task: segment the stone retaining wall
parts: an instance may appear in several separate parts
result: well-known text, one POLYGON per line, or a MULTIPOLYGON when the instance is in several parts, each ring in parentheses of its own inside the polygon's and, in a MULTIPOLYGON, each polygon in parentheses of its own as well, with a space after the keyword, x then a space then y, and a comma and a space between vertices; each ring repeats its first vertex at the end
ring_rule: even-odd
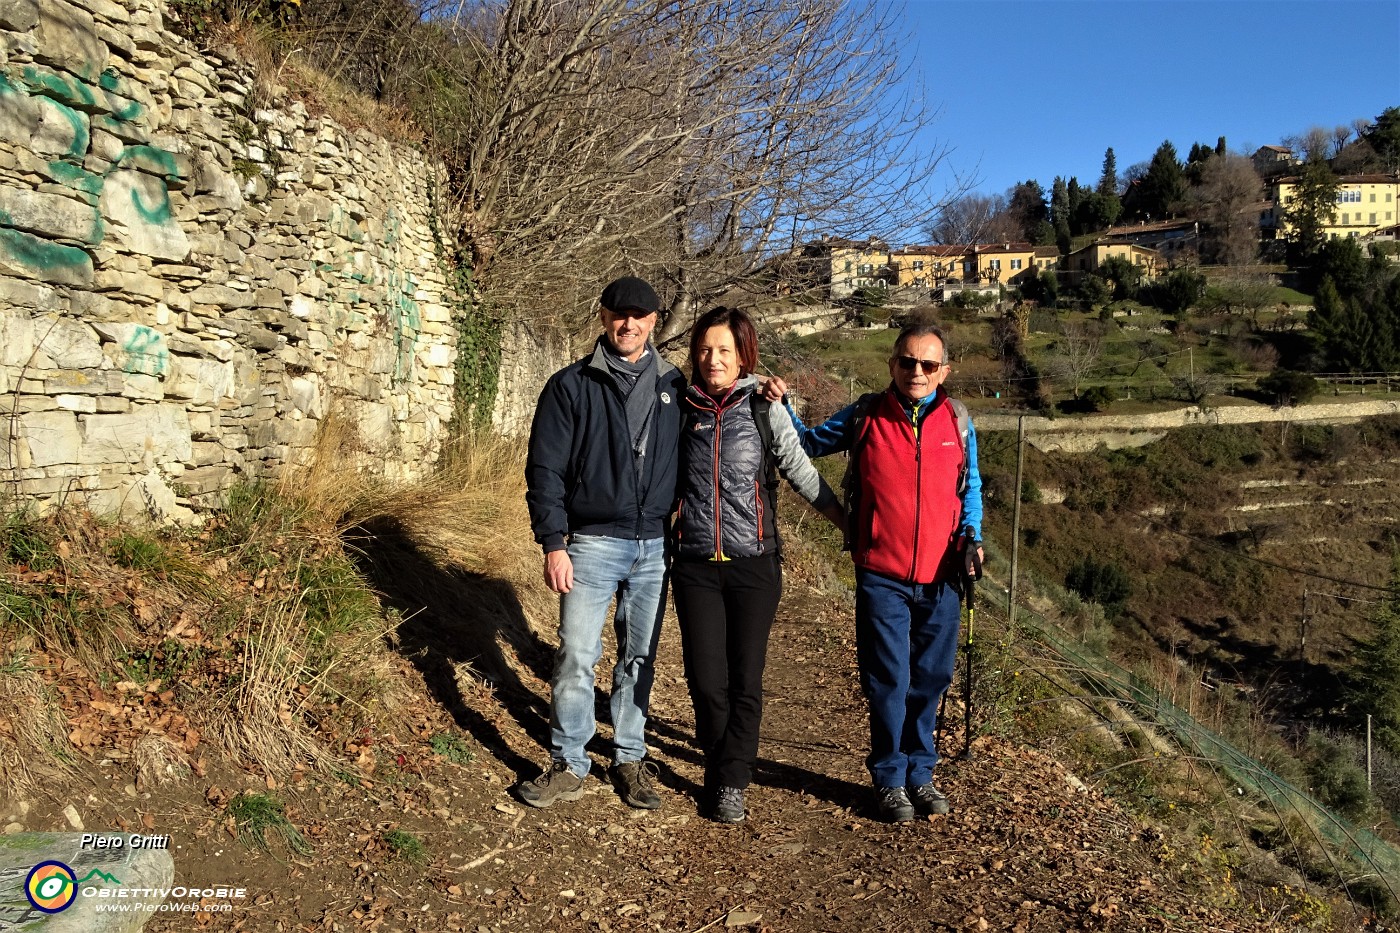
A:
MULTIPOLYGON (((1039 416, 1025 416, 1028 443, 1042 450, 1060 450, 1073 453, 1092 451, 1101 444, 1111 449, 1142 446, 1163 438, 1167 430, 1197 425, 1297 422, 1344 423, 1381 415, 1400 414, 1400 398, 1390 397, 1337 403, 1320 403, 1276 408, 1260 405, 1247 405, 1203 409, 1193 406, 1166 412, 1136 415, 1102 415, 1051 419, 1039 416)), ((986 413, 975 416, 977 431, 1016 431, 1020 415, 986 413)))
POLYGON ((45 504, 81 497, 99 511, 141 512, 165 521, 210 504, 238 478, 268 475, 306 457, 326 416, 337 410, 359 429, 358 453, 366 467, 393 477, 410 477, 435 460, 452 407, 455 332, 433 234, 434 167, 415 151, 310 114, 298 102, 259 100, 251 74, 229 54, 203 54, 165 28, 159 0, 0 0, 0 411, 5 435, 0 470, 4 488, 45 504))

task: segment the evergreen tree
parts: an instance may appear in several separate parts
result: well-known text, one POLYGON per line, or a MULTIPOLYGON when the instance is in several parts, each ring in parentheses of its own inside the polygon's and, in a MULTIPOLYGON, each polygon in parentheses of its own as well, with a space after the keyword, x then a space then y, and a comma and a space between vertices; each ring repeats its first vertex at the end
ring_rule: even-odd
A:
POLYGON ((1226 137, 1222 135, 1218 139, 1215 150, 1215 154, 1221 156, 1227 154, 1226 137))
POLYGON ((1067 185, 1066 203, 1068 208, 1068 218, 1069 228, 1072 235, 1078 235, 1085 232, 1077 227, 1077 223, 1075 219, 1078 214, 1086 192, 1080 185, 1076 177, 1071 177, 1067 185))
POLYGON ((1289 235, 1290 262, 1294 265, 1312 265, 1326 242, 1325 227, 1334 215, 1339 182, 1325 161, 1319 158, 1307 161, 1284 209, 1285 218, 1290 228, 1289 235))
POLYGON ((1022 234, 1022 239, 1036 245, 1044 245, 1054 242, 1054 230, 1049 221, 1049 211, 1043 189, 1037 181, 1031 179, 1017 185, 1012 190, 1008 211, 1022 234))
POLYGON ((1206 163, 1215 156, 1214 150, 1203 144, 1193 143, 1183 173, 1189 185, 1193 187, 1200 184, 1206 163))
POLYGON ((1360 717, 1370 713, 1379 740, 1393 752, 1400 753, 1400 555, 1393 557, 1393 569, 1388 589, 1373 616, 1374 631, 1371 638, 1362 642, 1357 651, 1351 700, 1354 708, 1360 717))
POLYGON ((1053 183, 1050 204, 1050 219, 1052 224, 1057 230, 1062 226, 1068 226, 1070 215, 1070 208, 1068 198, 1068 189, 1065 179, 1061 176, 1056 176, 1053 183))
POLYGON ((1389 171, 1400 171, 1400 107, 1389 107, 1376 120, 1374 124, 1362 134, 1384 166, 1389 171))
POLYGON ((1116 159, 1114 151, 1111 147, 1106 150, 1103 162, 1101 176, 1098 183, 1097 192, 1102 195, 1118 197, 1118 179, 1116 167, 1116 159))
POLYGON ((1154 153, 1147 172, 1140 181, 1136 211, 1139 217, 1154 220, 1160 220, 1172 215, 1185 196, 1187 186, 1183 169, 1174 146, 1170 141, 1164 141, 1154 153))

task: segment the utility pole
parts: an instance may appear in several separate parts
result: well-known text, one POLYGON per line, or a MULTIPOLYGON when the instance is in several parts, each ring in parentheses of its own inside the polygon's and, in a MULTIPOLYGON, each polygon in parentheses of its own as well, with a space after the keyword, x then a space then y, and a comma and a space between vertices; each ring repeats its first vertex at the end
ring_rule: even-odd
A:
POLYGON ((1302 609, 1300 621, 1300 633, 1299 656, 1299 661, 1305 661, 1305 655, 1307 632, 1308 617, 1307 610, 1307 602, 1309 593, 1306 587, 1302 599, 1302 609))
POLYGON ((1007 595, 1007 618, 1009 626, 1014 624, 1014 597, 1017 581, 1020 538, 1019 533, 1025 448, 1025 414, 1018 416, 1017 465, 1015 479, 1015 496, 1014 501, 1010 568, 1007 595))

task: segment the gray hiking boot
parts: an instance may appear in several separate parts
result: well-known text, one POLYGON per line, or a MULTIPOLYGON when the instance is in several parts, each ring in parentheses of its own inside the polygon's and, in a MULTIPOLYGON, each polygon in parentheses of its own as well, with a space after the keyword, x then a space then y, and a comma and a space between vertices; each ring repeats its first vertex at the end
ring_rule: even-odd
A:
POLYGON ((950 809, 946 796, 936 788, 932 782, 929 782, 911 789, 910 795, 914 808, 922 815, 941 815, 948 814, 950 809))
POLYGON ((745 789, 727 786, 721 786, 716 794, 713 817, 717 822, 726 823, 738 823, 744 821, 746 817, 745 800, 745 789))
POLYGON ((621 798, 628 805, 635 808, 652 810, 661 808, 661 799, 651 784, 658 775, 656 764, 644 759, 639 761, 627 762, 615 765, 611 770, 611 776, 621 798))
POLYGON ((522 782, 517 788, 517 795, 521 801, 532 807, 541 808, 548 808, 558 801, 575 801, 583 796, 585 779, 573 773, 567 763, 562 760, 554 760, 550 767, 530 782, 522 782))
POLYGON ((914 820, 916 812, 904 787, 877 787, 876 792, 878 809, 881 818, 887 822, 902 822, 914 820))

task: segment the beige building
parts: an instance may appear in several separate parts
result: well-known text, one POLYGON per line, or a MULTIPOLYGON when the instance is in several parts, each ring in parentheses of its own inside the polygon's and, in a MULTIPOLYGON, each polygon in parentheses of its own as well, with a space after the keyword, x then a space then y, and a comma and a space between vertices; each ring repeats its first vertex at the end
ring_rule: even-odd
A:
MULTIPOLYGON (((1340 176, 1335 207, 1330 220, 1324 227, 1324 235, 1330 239, 1368 236, 1383 228, 1396 225, 1400 202, 1400 176, 1379 174, 1340 176)), ((1291 231, 1287 215, 1299 178, 1296 174, 1274 179, 1270 185, 1270 202, 1261 213, 1261 229, 1285 239, 1291 231)))
POLYGON ((876 238, 860 241, 833 238, 823 241, 823 246, 828 250, 830 258, 830 293, 832 299, 847 298, 858 289, 870 287, 887 288, 895 279, 895 272, 891 262, 891 254, 887 244, 876 238))
POLYGON ((1128 243, 1099 242, 1084 247, 1066 256, 1063 263, 1062 277, 1068 285, 1076 282, 1082 275, 1097 271, 1111 257, 1122 257, 1142 269, 1144 281, 1157 278, 1162 267, 1161 255, 1155 249, 1128 243))

